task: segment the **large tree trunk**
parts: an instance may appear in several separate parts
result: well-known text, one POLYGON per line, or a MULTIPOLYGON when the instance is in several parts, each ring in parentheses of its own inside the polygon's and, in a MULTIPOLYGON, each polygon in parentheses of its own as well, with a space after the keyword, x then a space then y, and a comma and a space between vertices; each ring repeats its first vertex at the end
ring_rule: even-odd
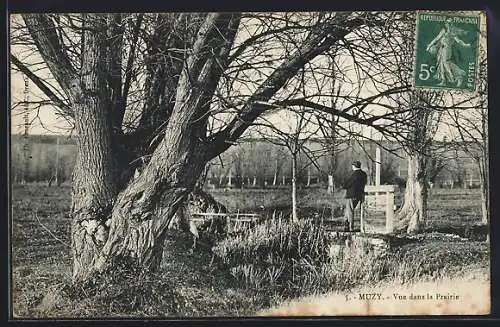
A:
POLYGON ((124 192, 120 194, 113 209, 111 218, 107 223, 109 227, 109 234, 106 242, 102 250, 97 257, 92 268, 97 271, 102 271, 116 263, 117 260, 126 260, 135 264, 146 270, 157 270, 161 261, 165 232, 175 214, 188 194, 194 187, 203 169, 206 162, 203 157, 198 155, 203 152, 197 145, 192 143, 190 135, 186 135, 181 130, 182 126, 172 127, 166 134, 166 138, 155 152, 155 156, 138 178, 131 183, 124 192))
POLYGON ((408 175, 407 179, 403 206, 398 214, 398 223, 397 229, 402 230, 406 229, 406 233, 417 233, 421 231, 425 225, 427 217, 427 189, 425 169, 425 160, 421 154, 415 153, 408 156, 408 175))
MULTIPOLYGON (((212 157, 206 152, 206 105, 213 92, 221 73, 220 61, 215 61, 214 52, 220 50, 223 59, 229 50, 221 40, 219 33, 221 29, 225 31, 229 40, 233 40, 239 20, 239 15, 209 14, 198 32, 196 40, 192 48, 193 55, 188 57, 178 81, 175 104, 164 130, 164 134, 141 173, 129 183, 123 191, 115 199, 113 190, 99 192, 99 195, 109 195, 112 211, 99 216, 102 243, 95 247, 89 238, 82 238, 73 246, 80 256, 85 258, 85 264, 74 265, 74 280, 86 280, 93 272, 100 273, 113 268, 119 263, 125 263, 130 266, 136 266, 143 270, 153 271, 158 268, 162 258, 165 235, 170 222, 187 196, 194 188, 206 164, 212 157)), ((103 143, 101 152, 110 151, 110 144, 104 144, 109 136, 109 126, 100 126, 105 122, 110 122, 106 117, 96 117, 98 121, 89 123, 83 119, 78 119, 82 142, 88 142, 79 148, 81 160, 106 160, 106 167, 112 167, 111 153, 86 155, 85 151, 92 151, 95 146, 88 140, 92 133, 99 134, 94 138, 103 143)), ((79 169, 86 169, 85 173, 76 173, 82 181, 87 178, 89 183, 95 184, 98 179, 93 178, 93 169, 97 172, 108 171, 100 162, 88 168, 83 162, 78 165, 79 169)), ((75 206, 86 209, 92 206, 75 195, 75 206)), ((89 33, 85 40, 96 38, 99 33, 89 33)), ((87 70, 95 74, 103 70, 96 67, 87 70)), ((101 52, 96 62, 104 61, 105 57, 101 52)), ((98 204, 98 208, 109 208, 108 203, 98 204)), ((76 183, 75 190, 81 190, 83 185, 76 183)), ((100 183, 93 188, 101 187, 106 183, 100 183)), ((90 82, 96 79, 88 77, 90 82)))
MULTIPOLYGON (((414 125, 411 133, 409 133, 407 142, 408 160, 408 170, 406 186, 403 206, 398 214, 399 221, 396 225, 396 230, 402 230, 406 229, 406 233, 419 233, 424 229, 427 218, 428 182, 428 164, 429 152, 437 127, 436 121, 440 120, 434 115, 435 111, 429 106, 434 102, 438 103, 443 95, 437 94, 429 94, 422 92, 415 92, 410 94, 409 105, 414 108, 415 114, 412 118, 414 125)), ((441 114, 437 111, 437 115, 441 114)))
MULTIPOLYGON (((82 66, 82 76, 78 84, 73 89, 73 99, 77 137, 77 157, 73 173, 72 205, 71 210, 73 219, 71 231, 73 255, 73 277, 77 278, 85 273, 94 263, 95 258, 100 251, 105 239, 105 222, 111 210, 117 191, 115 183, 113 154, 111 152, 111 138, 110 123, 106 111, 107 100, 102 92, 105 81, 105 54, 104 39, 102 34, 86 32, 82 66)), ((86 21, 89 27, 95 27, 102 26, 101 17, 88 16, 86 21)))

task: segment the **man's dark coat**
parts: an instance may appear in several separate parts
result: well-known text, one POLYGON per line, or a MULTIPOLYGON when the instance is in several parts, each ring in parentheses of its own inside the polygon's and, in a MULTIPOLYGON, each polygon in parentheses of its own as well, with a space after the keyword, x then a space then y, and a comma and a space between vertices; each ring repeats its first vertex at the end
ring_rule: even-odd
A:
POLYGON ((344 183, 343 188, 347 190, 345 198, 351 198, 360 200, 364 200, 364 188, 367 182, 367 174, 360 169, 354 171, 346 182, 344 183))

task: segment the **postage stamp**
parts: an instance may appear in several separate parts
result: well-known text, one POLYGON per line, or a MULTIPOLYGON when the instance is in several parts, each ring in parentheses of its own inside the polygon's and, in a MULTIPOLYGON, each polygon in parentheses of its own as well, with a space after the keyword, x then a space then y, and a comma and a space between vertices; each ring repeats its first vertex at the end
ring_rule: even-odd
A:
POLYGON ((413 85, 417 89, 449 90, 475 92, 477 81, 480 28, 480 15, 472 16, 454 15, 426 12, 417 13, 415 56, 414 62, 413 85))

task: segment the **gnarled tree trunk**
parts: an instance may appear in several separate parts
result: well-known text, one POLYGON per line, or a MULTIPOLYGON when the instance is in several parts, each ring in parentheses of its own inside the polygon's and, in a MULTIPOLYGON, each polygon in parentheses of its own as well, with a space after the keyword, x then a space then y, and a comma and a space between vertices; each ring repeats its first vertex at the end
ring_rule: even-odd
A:
POLYGON ((427 217, 427 192, 428 192, 425 173, 425 161, 422 155, 414 153, 408 157, 408 174, 404 198, 404 203, 398 214, 398 223, 396 228, 400 230, 405 229, 407 233, 417 233, 421 231, 425 225, 427 217))
MULTIPOLYGON (((152 271, 158 268, 162 258, 165 233, 172 219, 189 193, 192 191, 206 164, 212 157, 206 152, 207 147, 204 143, 206 128, 206 119, 199 119, 207 109, 203 107, 212 95, 214 72, 214 67, 219 68, 219 62, 215 61, 207 44, 213 42, 214 35, 218 35, 217 25, 229 23, 221 14, 209 14, 200 29, 192 50, 199 55, 189 57, 179 79, 174 105, 162 138, 141 173, 129 183, 115 199, 116 190, 104 190, 95 197, 106 195, 109 203, 99 203, 97 208, 109 208, 109 211, 99 215, 86 230, 85 237, 79 237, 83 232, 83 228, 75 228, 73 234, 75 254, 75 262, 82 262, 74 266, 73 276, 75 280, 85 280, 94 272, 101 273, 112 267, 118 262, 125 262, 136 265, 142 269, 152 271), (94 237, 88 237, 89 231, 94 237)), ((98 162, 91 166, 82 161, 76 166, 74 190, 76 195, 83 190, 85 182, 92 184, 87 187, 95 192, 107 185, 100 180, 112 177, 113 168, 111 145, 107 141, 110 135, 109 126, 100 126, 109 120, 105 117, 101 117, 105 111, 100 109, 90 118, 91 122, 87 125, 88 119, 79 119, 77 129, 81 146, 79 150, 81 160, 94 160, 98 162), (93 148, 92 143, 101 144, 100 151, 87 155, 86 151, 93 148), (96 172, 108 172, 102 179, 92 177, 96 172)), ((74 198, 74 214, 76 218, 79 208, 87 209, 92 207, 86 199, 77 195, 74 198)), ((88 33, 86 48, 90 51, 95 47, 88 41, 98 37, 98 33, 88 33)), ((97 57, 97 63, 105 57, 102 53, 97 57)), ((237 27, 237 19, 228 21, 237 27)), ((91 71, 96 72, 103 71, 94 67, 91 71)), ((235 30, 233 26, 231 37, 234 38, 235 30)), ((100 47, 96 47, 95 53, 99 53, 100 47)), ((84 114, 90 110, 81 110, 84 114)), ((77 222, 83 219, 74 218, 77 222)), ((89 81, 97 79, 89 77, 89 81)), ((89 58, 86 62, 93 63, 89 58)))
MULTIPOLYGON (((79 262, 85 259, 81 265, 75 265, 73 274, 75 279, 84 279, 93 271, 102 271, 114 264, 116 260, 131 260, 146 269, 153 270, 159 266, 163 251, 163 244, 165 232, 171 220, 185 198, 194 186, 206 162, 197 155, 201 152, 197 146, 186 140, 188 137, 174 129, 169 134, 173 137, 157 149, 157 154, 138 177, 118 196, 110 215, 103 224, 102 218, 98 221, 101 223, 96 231, 104 235, 95 242, 90 238, 80 239, 77 232, 73 231, 73 239, 81 241, 74 244, 74 249, 79 250, 75 255, 75 262, 79 262), (98 242, 103 240, 101 249, 98 242)), ((75 197, 75 202, 82 206, 82 201, 75 197)), ((79 185, 75 185, 75 189, 79 189, 79 185)), ((89 177, 82 173, 82 177, 89 177)))
MULTIPOLYGON (((23 18, 36 47, 65 96, 63 102, 38 78, 31 73, 30 77, 54 103, 58 104, 62 112, 75 120, 78 155, 73 177, 72 220, 73 277, 75 281, 84 281, 93 274, 115 269, 119 261, 137 265, 146 271, 158 268, 162 255, 166 229, 188 195, 193 189, 207 162, 226 150, 269 108, 266 104, 306 63, 323 53, 348 34, 366 23, 364 18, 346 12, 336 14, 321 24, 315 24, 297 50, 289 54, 257 88, 240 107, 237 115, 220 130, 209 134, 207 126, 214 94, 223 72, 227 69, 241 14, 219 13, 156 15, 158 20, 152 36, 145 33, 146 57, 145 103, 136 130, 125 132, 123 121, 132 74, 129 60, 124 68, 120 60, 128 53, 130 60, 135 50, 123 51, 123 20, 120 16, 93 14, 79 15, 76 37, 80 36, 81 53, 69 50, 51 16, 46 14, 25 14, 23 18), (142 168, 135 177, 132 168, 124 172, 126 166, 135 159, 143 159, 142 168), (175 56, 169 49, 186 49, 175 56), (174 63, 165 63, 164 58, 169 57, 174 63), (123 82, 118 71, 125 74, 123 82)), ((137 18, 131 43, 136 44, 141 27, 141 19, 137 18)), ((14 58, 13 62, 25 72, 30 72, 27 67, 14 58)), ((246 48, 243 43, 240 53, 246 48)))
MULTIPOLYGON (((104 42, 104 35, 96 33, 86 32, 82 66, 82 75, 79 81, 75 83, 72 91, 77 135, 77 157, 73 173, 73 189, 71 210, 73 219, 71 231, 73 255, 73 277, 77 278, 85 270, 93 265, 95 258, 99 253, 105 238, 106 227, 105 222, 112 209, 114 201, 118 191, 115 183, 114 164, 111 142, 111 129, 107 115, 107 103, 103 98, 102 92, 106 77, 104 76, 106 61, 104 42)), ((96 28, 101 26, 103 17, 92 16, 87 20, 88 28, 96 28)))
POLYGON ((440 100, 441 95, 437 94, 429 94, 422 92, 415 92, 410 95, 409 106, 414 107, 413 126, 408 136, 407 144, 408 160, 408 173, 403 206, 398 214, 398 221, 395 229, 400 230, 406 229, 406 233, 418 233, 423 231, 427 218, 428 182, 428 164, 429 152, 437 126, 436 121, 439 121, 439 111, 436 115, 432 105, 440 100))

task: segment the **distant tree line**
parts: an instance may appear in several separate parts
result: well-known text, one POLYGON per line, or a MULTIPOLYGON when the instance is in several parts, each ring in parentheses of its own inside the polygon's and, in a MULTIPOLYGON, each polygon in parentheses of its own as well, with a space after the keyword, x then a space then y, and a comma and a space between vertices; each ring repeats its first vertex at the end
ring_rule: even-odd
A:
MULTIPOLYGON (((279 188, 291 184, 291 159, 284 147, 261 140, 254 139, 242 142, 210 162, 206 172, 205 185, 210 188, 223 188, 227 187, 240 188, 279 188)), ((28 139, 29 155, 26 166, 23 151, 24 140, 22 136, 13 135, 11 141, 11 179, 13 183, 30 182, 55 182, 56 170, 59 183, 70 182, 76 154, 74 139, 59 135, 59 146, 57 146, 57 136, 45 135, 30 135, 28 139)), ((477 187, 478 176, 471 158, 467 157, 465 153, 449 150, 446 156, 440 153, 430 160, 429 171, 430 179, 434 187, 454 188, 461 187, 477 187)), ((302 153, 298 156, 297 184, 301 187, 326 187, 328 180, 329 157, 322 143, 317 140, 312 140, 307 144, 309 155, 302 153)), ((368 173, 370 184, 375 182, 375 142, 348 142, 340 146, 336 156, 337 166, 334 173, 335 187, 340 187, 350 173, 350 165, 353 160, 361 160, 363 169, 368 173)), ((381 183, 404 186, 407 172, 407 162, 401 150, 389 148, 391 145, 382 144, 381 183)))
POLYGON ((25 142, 23 137, 15 135, 11 139, 11 165, 10 174, 12 183, 35 182, 49 182, 54 185, 58 184, 71 182, 71 178, 76 156, 76 148, 74 142, 66 137, 59 137, 59 145, 57 145, 57 137, 33 135, 28 137, 27 147, 25 147, 25 142))

